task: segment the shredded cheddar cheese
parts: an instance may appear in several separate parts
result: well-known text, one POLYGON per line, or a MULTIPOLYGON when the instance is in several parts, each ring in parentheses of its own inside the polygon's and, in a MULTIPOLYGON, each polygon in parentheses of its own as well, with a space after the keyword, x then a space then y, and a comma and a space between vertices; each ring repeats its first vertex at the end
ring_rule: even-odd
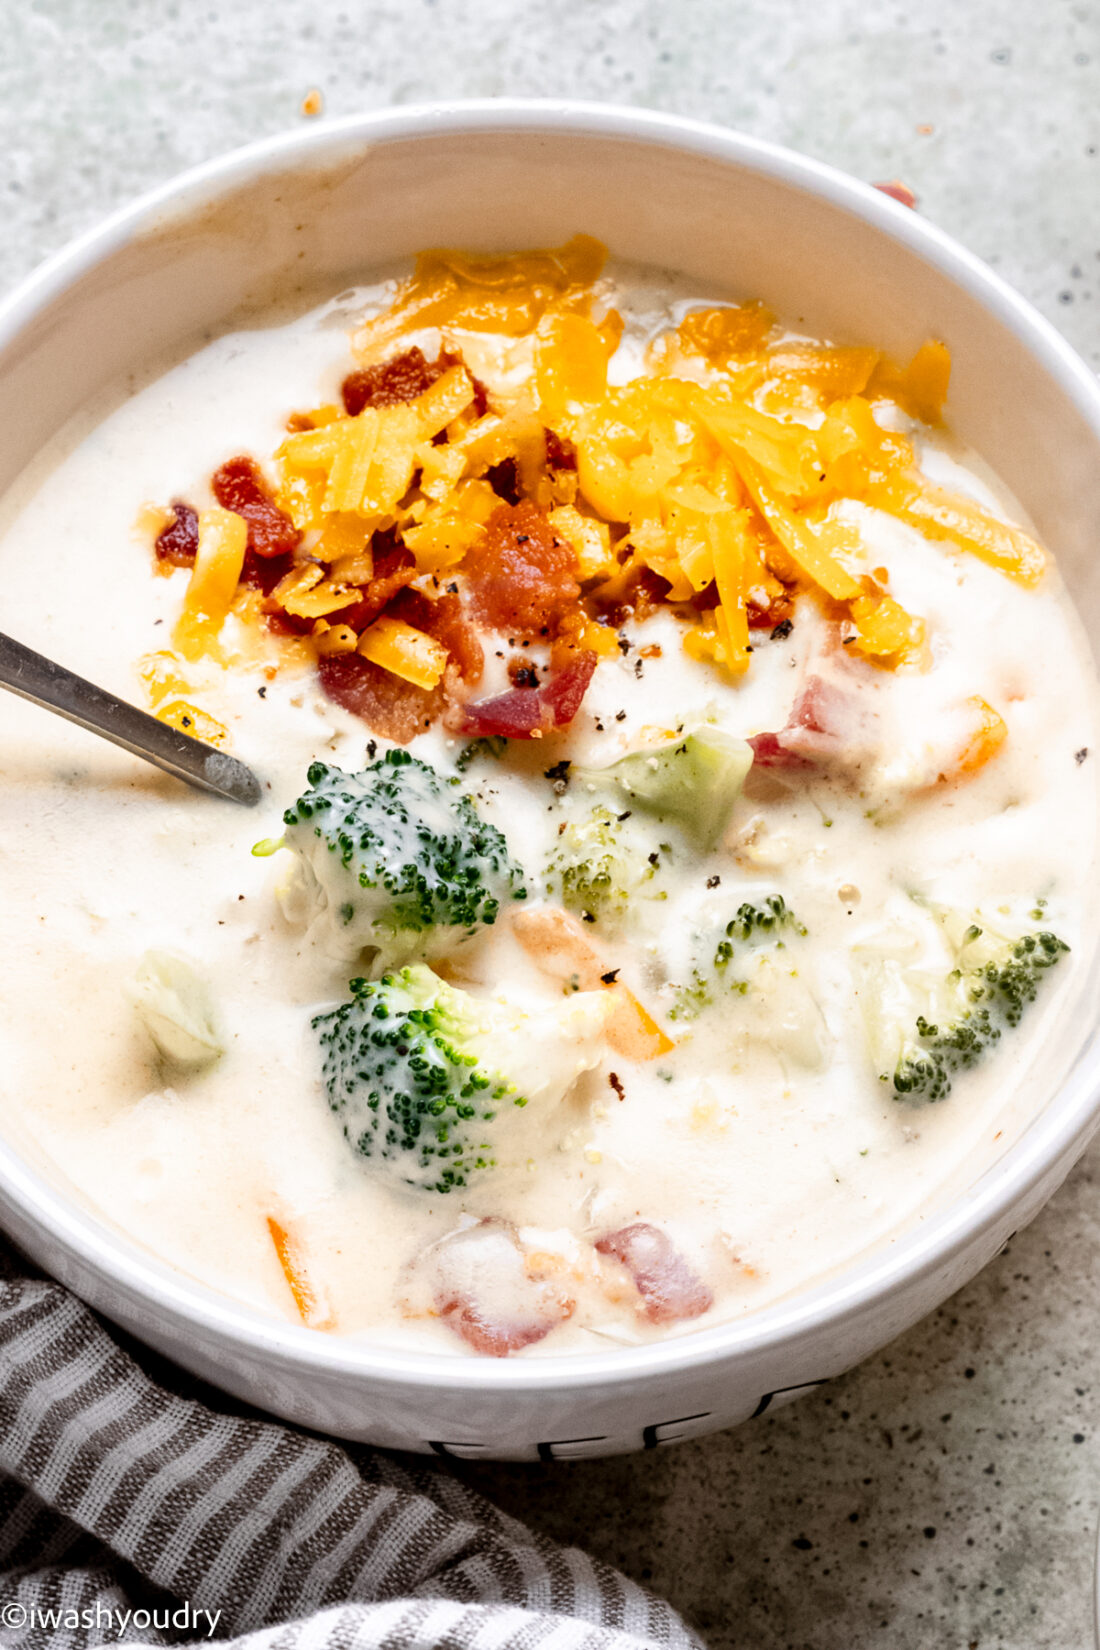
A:
MULTIPOLYGON (((571 646, 613 652, 613 635, 595 621, 649 579, 660 600, 682 609, 686 652, 736 678, 751 665, 750 629, 786 612, 799 590, 812 591, 846 627, 850 647, 883 670, 924 668, 929 657, 924 619, 905 610, 889 590, 889 570, 868 568, 853 502, 879 510, 1029 586, 1042 577, 1046 554, 1025 532, 922 476, 910 437, 890 427, 901 412, 932 425, 941 419, 952 363, 946 344, 930 339, 901 367, 864 345, 834 346, 786 336, 759 302, 697 309, 649 345, 646 374, 620 386, 609 382, 608 366, 621 338, 622 319, 596 301, 604 248, 581 235, 562 248, 490 258, 441 249, 423 253, 387 310, 364 321, 353 341, 363 380, 404 372, 406 387, 379 399, 328 403, 292 417, 278 452, 272 503, 302 539, 269 598, 238 598, 239 613, 282 613, 318 655, 357 652, 399 680, 429 690, 442 681, 449 655, 444 645, 384 609, 393 592, 409 581, 429 599, 478 557, 501 496, 496 478, 503 468, 574 552, 582 605, 555 641, 555 659, 571 646), (506 392, 488 394, 464 364, 457 332, 529 340, 531 373, 506 392), (361 602, 376 577, 392 576, 394 546, 415 566, 377 601, 361 602), (407 340, 427 326, 441 329, 441 354, 433 365, 407 340)), ((248 541, 243 518, 217 508, 201 515, 198 550, 175 643, 184 660, 216 654, 218 631, 232 605, 248 541)))

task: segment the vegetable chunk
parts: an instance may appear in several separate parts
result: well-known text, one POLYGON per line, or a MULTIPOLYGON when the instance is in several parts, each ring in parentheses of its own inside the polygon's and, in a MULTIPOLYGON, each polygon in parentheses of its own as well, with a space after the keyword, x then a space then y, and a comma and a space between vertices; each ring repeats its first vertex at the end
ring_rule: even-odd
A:
POLYGON ((441 1193, 465 1187, 488 1171, 518 1168, 540 1150, 554 1124, 552 1113, 580 1075, 599 1062, 610 1001, 603 992, 577 994, 553 1006, 528 1009, 503 997, 485 1002, 445 983, 421 964, 374 981, 352 980, 350 1001, 312 1021, 323 1051, 323 1080, 330 1107, 340 1120, 347 1140, 360 1157, 419 1190, 441 1193))
POLYGON ((318 926, 319 936, 334 955, 351 959, 371 949, 381 969, 414 957, 440 956, 495 921, 503 903, 527 897, 524 877, 498 828, 480 819, 470 798, 460 792, 457 778, 443 778, 429 765, 400 750, 391 750, 357 775, 317 762, 308 771, 309 788, 285 814, 285 844, 297 857, 297 874, 286 893, 287 912, 318 926))

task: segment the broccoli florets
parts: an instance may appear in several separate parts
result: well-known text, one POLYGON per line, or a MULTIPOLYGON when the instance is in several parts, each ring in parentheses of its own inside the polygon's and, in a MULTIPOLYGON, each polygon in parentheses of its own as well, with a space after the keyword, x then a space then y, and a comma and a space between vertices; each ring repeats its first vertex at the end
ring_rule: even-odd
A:
POLYGON ((671 1016, 680 1019, 693 1019, 723 991, 735 991, 743 994, 749 989, 745 979, 729 976, 727 971, 738 949, 763 940, 772 940, 777 947, 782 947, 784 933, 806 936, 807 929, 789 908, 781 895, 767 895, 757 903, 744 902, 720 931, 721 937, 716 940, 701 935, 695 951, 704 953, 692 966, 690 982, 678 988, 671 1016))
POLYGON ((506 1000, 483 1001, 445 983, 423 965, 414 965, 375 981, 353 980, 349 1002, 312 1020, 323 1050, 323 1079, 329 1103, 354 1151, 418 1189, 443 1193, 466 1186, 480 1172, 523 1165, 545 1144, 550 1111, 582 1073, 598 1063, 611 998, 604 992, 580 993, 559 1005, 530 1012, 506 1000))
POLYGON ((789 908, 781 895, 771 895, 764 898, 760 904, 742 903, 734 917, 726 926, 725 937, 718 945, 715 955, 715 968, 725 967, 732 958, 736 944, 747 944, 755 938, 774 937, 777 943, 782 944, 781 934, 785 931, 802 936, 807 935, 807 929, 789 908))
POLYGON ((309 789, 285 814, 285 843, 298 857, 300 875, 284 901, 290 914, 323 921, 328 949, 350 959, 371 947, 381 969, 412 958, 438 956, 496 920, 502 902, 527 897, 522 870, 511 858, 502 832, 479 818, 471 799, 456 788, 458 784, 403 750, 391 750, 360 773, 350 774, 317 761, 308 770, 309 789))
POLYGON ((872 1057, 881 1080, 890 1083, 897 1097, 932 1103, 950 1094, 953 1075, 976 1065, 1007 1029, 1018 1026, 1028 1005, 1035 1000, 1044 975, 1070 948, 1050 931, 1027 932, 1014 939, 994 931, 985 921, 962 921, 954 911, 937 911, 956 964, 943 977, 908 966, 905 958, 884 948, 861 948, 855 953, 862 1008, 872 1057))
POLYGON ((570 821, 562 832, 548 866, 548 891, 558 882, 562 904, 585 920, 613 928, 624 918, 633 899, 645 893, 658 900, 665 897, 662 890, 650 888, 664 860, 672 854, 671 846, 638 827, 630 809, 615 814, 601 804, 583 818, 570 821))
POLYGON ((460 774, 465 774, 471 765, 483 757, 498 759, 503 755, 507 742, 504 738, 496 736, 477 737, 467 743, 455 758, 455 770, 460 774))
POLYGON ((796 947, 788 953, 787 939, 805 937, 807 930, 780 895, 767 895, 753 902, 744 902, 725 924, 705 924, 691 939, 687 982, 674 987, 670 1018, 689 1023, 708 1016, 700 1030, 719 1035, 727 1051, 752 1044, 769 1051, 784 1065, 817 1071, 828 1062, 830 1043, 828 1029, 796 947))

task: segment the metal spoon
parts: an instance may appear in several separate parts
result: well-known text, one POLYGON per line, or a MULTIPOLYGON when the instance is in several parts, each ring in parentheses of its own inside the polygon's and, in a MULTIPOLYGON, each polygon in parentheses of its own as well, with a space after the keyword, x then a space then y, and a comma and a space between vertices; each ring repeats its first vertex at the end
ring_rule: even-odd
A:
POLYGON ((263 795, 259 780, 242 762, 165 724, 5 635, 0 634, 0 685, 27 700, 52 711, 123 748, 192 785, 245 806, 254 806, 263 795))

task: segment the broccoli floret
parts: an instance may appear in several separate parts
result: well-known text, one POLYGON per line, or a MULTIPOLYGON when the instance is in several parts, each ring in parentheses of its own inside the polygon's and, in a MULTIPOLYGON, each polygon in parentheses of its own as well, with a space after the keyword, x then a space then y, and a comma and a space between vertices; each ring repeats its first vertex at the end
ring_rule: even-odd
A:
POLYGON ((454 765, 457 773, 464 775, 472 764, 484 756, 498 759, 503 755, 507 742, 504 738, 495 736, 477 737, 468 742, 456 756, 454 765))
POLYGON ((935 1102, 951 1093, 953 1075, 976 1066, 1007 1029, 1017 1028, 1028 1005, 1035 1000, 1045 974, 1070 948, 1050 931, 1032 931, 1013 938, 997 932, 983 921, 962 921, 954 911, 937 910, 956 965, 941 976, 907 966, 906 959, 885 949, 862 948, 855 953, 862 1008, 872 1057, 881 1080, 890 1083, 896 1096, 915 1102, 935 1102))
POLYGON ((512 859, 501 831, 480 819, 470 798, 457 789, 458 779, 442 777, 429 765, 399 749, 390 751, 359 773, 350 774, 316 761, 308 770, 309 789, 285 814, 285 845, 298 856, 298 878, 283 899, 289 915, 323 923, 325 943, 337 955, 351 959, 371 947, 377 954, 377 971, 413 958, 439 956, 495 921, 503 902, 527 897, 522 870, 512 859))
POLYGON ((604 992, 581 993, 556 1006, 530 1012, 506 1000, 483 1001, 445 983, 423 965, 413 965, 376 981, 352 980, 350 1001, 312 1020, 323 1050, 322 1076, 330 1107, 340 1120, 348 1142, 359 1155, 418 1189, 443 1193, 466 1186, 483 1171, 522 1166, 545 1145, 552 1110, 582 1073, 598 1063, 611 998, 604 992))
POLYGON ((716 948, 714 963, 715 968, 724 968, 732 958, 736 944, 746 944, 757 938, 775 937, 777 945, 783 943, 779 936, 785 931, 802 936, 807 934, 807 929, 789 908, 781 895, 769 895, 760 904, 742 903, 734 917, 726 926, 725 937, 716 948))
POLYGON ((649 888, 672 851, 670 843, 656 842, 650 834, 638 828, 629 809, 616 815, 600 804, 585 817, 570 821, 562 832, 548 864, 548 890, 559 884, 561 903, 582 918, 612 928, 623 920, 632 901, 645 892, 658 899, 665 898, 663 891, 649 888))
POLYGON ((779 894, 743 903, 725 924, 704 924, 691 941, 687 982, 675 987, 670 1018, 689 1023, 708 1015, 700 1031, 719 1036, 728 1052, 753 1044, 769 1051, 785 1066, 818 1071, 828 1062, 830 1043, 828 1029, 796 946, 788 953, 787 939, 804 937, 808 931, 779 894))
POLYGON ((727 976, 727 971, 739 948, 771 939, 777 947, 782 948, 784 932, 805 937, 807 929, 789 908, 781 895, 767 895, 758 903, 746 902, 741 904, 734 917, 727 922, 717 941, 700 936, 696 951, 707 953, 692 965, 690 982, 678 988, 670 1017, 681 1019, 692 1019, 713 1002, 720 991, 734 991, 744 994, 749 988, 745 980, 727 976))
POLYGON ((697 849, 710 850, 722 836, 754 758, 750 744, 714 726, 704 725, 675 739, 630 754, 604 768, 574 768, 572 778, 600 789, 613 789, 633 804, 664 819, 673 820, 697 849))

